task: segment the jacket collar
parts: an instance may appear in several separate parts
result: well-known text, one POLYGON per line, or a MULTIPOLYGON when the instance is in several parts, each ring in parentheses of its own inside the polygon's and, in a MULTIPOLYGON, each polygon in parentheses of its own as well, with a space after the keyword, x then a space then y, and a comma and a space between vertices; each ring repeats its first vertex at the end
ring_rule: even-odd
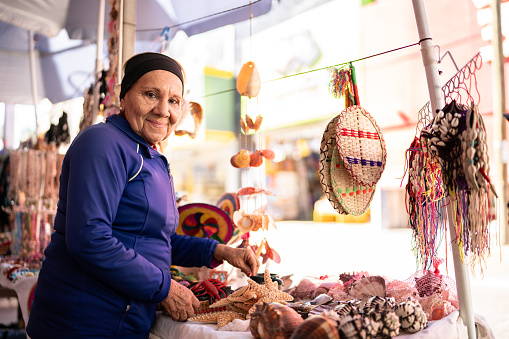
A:
POLYGON ((127 136, 140 145, 140 148, 144 149, 146 154, 152 158, 157 157, 162 155, 153 148, 140 136, 133 131, 128 121, 124 118, 116 114, 112 114, 106 118, 106 123, 110 123, 125 133, 127 136))

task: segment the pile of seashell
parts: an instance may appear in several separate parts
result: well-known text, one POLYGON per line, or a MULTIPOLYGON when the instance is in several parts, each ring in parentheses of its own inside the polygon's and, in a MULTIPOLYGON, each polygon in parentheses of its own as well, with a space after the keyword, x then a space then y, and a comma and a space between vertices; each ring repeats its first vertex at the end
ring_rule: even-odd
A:
POLYGON ((427 318, 419 303, 411 298, 397 305, 392 298, 383 298, 376 296, 371 296, 360 303, 348 302, 325 308, 319 314, 310 316, 304 320, 293 308, 277 303, 264 303, 257 306, 251 317, 250 324, 250 330, 255 339, 272 339, 276 338, 299 339, 321 339, 392 338, 398 336, 400 332, 415 333, 427 327, 427 318))
POLYGON ((386 286, 384 277, 378 276, 360 276, 342 275, 343 285, 351 299, 334 301, 332 297, 323 294, 310 301, 305 302, 289 303, 285 305, 278 303, 265 303, 257 305, 251 316, 250 325, 251 332, 256 339, 283 338, 292 339, 323 339, 390 338, 398 336, 400 332, 415 333, 425 328, 428 322, 426 314, 417 300, 410 297, 398 304, 394 298, 386 297, 386 286))

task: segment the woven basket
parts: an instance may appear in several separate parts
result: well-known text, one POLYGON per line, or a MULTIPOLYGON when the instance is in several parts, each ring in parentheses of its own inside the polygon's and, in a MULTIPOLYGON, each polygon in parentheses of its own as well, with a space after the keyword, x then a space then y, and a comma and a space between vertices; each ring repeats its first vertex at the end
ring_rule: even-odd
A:
POLYGON ((371 187, 360 184, 344 166, 337 147, 334 147, 332 156, 330 168, 331 182, 334 194, 343 210, 348 214, 355 215, 361 215, 365 213, 369 207, 374 195, 376 184, 371 187))
POLYGON ((365 186, 372 186, 376 184, 380 178, 385 166, 387 154, 384 141, 383 136, 376 122, 366 110, 359 106, 351 106, 344 109, 340 115, 336 127, 336 138, 339 154, 345 167, 359 183, 365 186))
POLYGON ((320 155, 319 176, 323 191, 334 209, 340 214, 347 214, 342 208, 338 200, 334 194, 331 182, 331 174, 330 169, 333 149, 336 147, 336 140, 335 131, 338 118, 336 115, 328 124, 323 134, 320 149, 320 155))

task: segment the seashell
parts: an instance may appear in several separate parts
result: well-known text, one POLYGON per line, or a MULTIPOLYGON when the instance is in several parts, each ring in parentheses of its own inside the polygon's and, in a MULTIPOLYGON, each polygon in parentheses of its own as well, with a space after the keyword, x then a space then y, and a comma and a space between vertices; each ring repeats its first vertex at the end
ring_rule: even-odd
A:
POLYGON ((261 150, 262 155, 267 159, 270 160, 274 160, 275 156, 275 155, 274 151, 267 149, 263 149, 265 150, 261 150))
POLYGON ((255 117, 254 127, 255 131, 258 131, 261 126, 261 125, 263 121, 263 117, 261 115, 257 115, 256 119, 255 117))
POLYGON ((255 125, 254 127, 254 122, 250 116, 246 114, 245 116, 245 120, 246 124, 250 129, 254 129, 255 125))
POLYGON ((451 113, 447 113, 445 116, 447 121, 451 122, 452 118, 453 120, 453 115, 451 113))
POLYGON ((313 316, 308 318, 298 326, 294 333, 291 335, 290 339, 340 339, 339 334, 336 326, 336 322, 326 317, 322 316, 313 316))
POLYGON ((338 327, 338 331, 341 338, 349 339, 364 338, 371 338, 375 337, 378 331, 379 325, 377 322, 373 322, 369 316, 363 316, 359 314, 347 316, 341 319, 338 327))
POLYGON ((386 290, 385 281, 383 277, 379 276, 369 276, 360 279, 355 282, 349 292, 349 294, 355 298, 363 298, 364 296, 375 295, 381 297, 386 297, 386 290))
POLYGON ((248 134, 250 129, 247 125, 245 120, 241 118, 240 121, 240 126, 242 130, 245 134, 248 134))
POLYGON ((437 137, 433 137, 429 140, 434 144, 435 144, 441 140, 437 137))
POLYGON ((233 167, 238 168, 239 168, 238 165, 237 166, 235 159, 236 161, 237 154, 233 155, 230 159, 230 163, 233 167))
POLYGON ((437 114, 437 118, 438 116, 441 120, 444 116, 444 113, 441 109, 437 114))
POLYGON ((239 167, 245 168, 249 167, 250 159, 250 155, 249 151, 245 150, 241 150, 236 156, 235 160, 235 164, 239 167))
POLYGON ((453 118, 451 122, 451 126, 456 128, 459 124, 459 120, 456 116, 455 118, 453 118))
POLYGON ((377 336, 384 338, 392 338, 399 335, 400 326, 401 326, 398 316, 392 308, 378 304, 377 304, 375 308, 371 310, 368 314, 371 318, 371 319, 379 324, 377 336))
POLYGON ((248 98, 256 97, 260 90, 260 83, 261 85, 260 77, 254 62, 248 60, 242 67, 237 78, 236 85, 237 90, 240 95, 250 97, 248 98))
POLYGON ((416 301, 410 298, 396 306, 395 311, 399 318, 400 322, 400 329, 407 332, 412 333, 418 332, 423 329, 427 326, 427 318, 426 314, 422 309, 421 305, 416 301))
POLYGON ((439 129, 441 134, 443 135, 447 134, 447 130, 448 130, 446 126, 442 125, 440 125, 439 129))
POLYGON ((260 167, 263 162, 263 157, 260 151, 256 151, 250 155, 250 167, 260 167))
POLYGON ((357 310, 352 303, 344 303, 346 304, 341 304, 337 306, 336 306, 335 310, 338 314, 341 317, 339 318, 344 317, 350 314, 354 314, 357 313, 357 310))
POLYGON ((438 146, 442 146, 442 147, 446 146, 445 142, 441 140, 437 142, 436 145, 438 146))
POLYGON ((439 125, 435 124, 432 125, 432 130, 436 132, 438 132, 439 128, 439 125))
POLYGON ((304 321, 300 315, 296 311, 289 307, 275 302, 268 303, 264 302, 261 304, 256 305, 255 311, 251 314, 251 318, 249 328, 254 338, 258 339, 289 338, 304 321))
POLYGON ((369 296, 365 301, 364 303, 361 307, 363 313, 369 313, 371 310, 384 305, 386 301, 385 302, 385 298, 382 298, 378 296, 369 296))

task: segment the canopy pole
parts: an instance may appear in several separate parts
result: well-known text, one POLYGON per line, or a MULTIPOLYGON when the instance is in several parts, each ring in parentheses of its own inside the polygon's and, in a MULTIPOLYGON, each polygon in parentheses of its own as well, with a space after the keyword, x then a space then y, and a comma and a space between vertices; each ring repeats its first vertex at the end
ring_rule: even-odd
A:
MULTIPOLYGON (((444 99, 442 95, 437 62, 432 43, 427 21, 424 5, 422 0, 412 0, 420 41, 421 52, 427 80, 431 106, 433 116, 436 116, 438 110, 444 107, 444 99)), ((451 243, 459 305, 459 314, 467 328, 468 335, 469 339, 475 339, 476 335, 473 309, 470 291, 470 283, 467 265, 463 263, 453 221, 453 214, 449 203, 448 208, 448 226, 451 239, 451 243)))
POLYGON ((124 0, 119 0, 119 13, 117 21, 118 27, 118 47, 117 58, 118 56, 117 69, 116 84, 119 85, 121 84, 122 78, 123 56, 122 54, 123 48, 123 28, 124 6, 124 0))
POLYGON ((39 131, 39 127, 37 119, 37 107, 39 94, 38 93, 36 73, 35 49, 34 40, 34 34, 32 30, 28 30, 29 50, 29 62, 30 66, 31 88, 33 101, 35 118, 35 138, 37 143, 39 131))
POLYGON ((492 44, 494 56, 491 66, 492 68, 492 83, 493 89, 492 93, 493 107, 493 143, 494 147, 493 158, 495 177, 496 189, 500 202, 500 238, 501 244, 509 244, 508 216, 506 187, 507 189, 507 157, 506 122, 503 115, 505 112, 505 94, 504 71, 503 39, 501 29, 501 0, 492 0, 491 6, 493 14, 493 35, 492 44))
POLYGON ((92 125, 96 122, 97 117, 99 108, 100 96, 100 81, 102 77, 103 66, 102 61, 103 57, 104 35, 105 9, 105 0, 99 0, 98 13, 97 34, 96 45, 97 47, 96 52, 95 75, 94 87, 93 100, 94 103, 92 109, 92 125))
POLYGON ((121 37, 122 43, 122 52, 121 65, 123 65, 130 57, 134 55, 135 44, 136 26, 136 0, 123 0, 123 20, 121 24, 122 28, 122 33, 121 37))

